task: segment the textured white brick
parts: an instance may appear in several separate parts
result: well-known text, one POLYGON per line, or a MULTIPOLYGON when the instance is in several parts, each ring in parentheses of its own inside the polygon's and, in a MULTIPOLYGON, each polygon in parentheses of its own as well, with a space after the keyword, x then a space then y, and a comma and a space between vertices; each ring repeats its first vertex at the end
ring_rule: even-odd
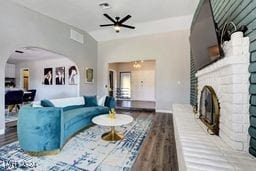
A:
POLYGON ((236 133, 244 133, 243 130, 244 125, 242 124, 233 123, 231 124, 232 126, 232 130, 236 133))
POLYGON ((250 121, 248 120, 250 120, 250 116, 248 115, 243 115, 243 122, 244 124, 248 124, 248 126, 250 121))
POLYGON ((246 134, 248 133, 249 125, 249 123, 245 124, 243 126, 243 133, 246 134))
POLYGON ((242 55, 243 51, 243 49, 239 46, 234 46, 232 50, 234 52, 232 52, 235 56, 239 56, 242 55))
POLYGON ((220 132, 220 136, 223 140, 225 142, 233 148, 233 149, 241 151, 244 150, 244 147, 242 142, 239 142, 231 140, 229 136, 227 136, 221 129, 220 132))
POLYGON ((239 123, 243 124, 244 122, 244 116, 241 114, 235 114, 237 115, 232 115, 232 122, 235 123, 239 123))
POLYGON ((232 95, 228 95, 232 97, 232 99, 231 97, 232 103, 241 104, 243 104, 243 95, 241 94, 230 94, 232 95))
MULTIPOLYGON (((199 92, 200 93, 204 86, 208 85, 212 86, 215 91, 219 101, 220 105, 220 137, 222 137, 225 142, 232 146, 233 149, 247 151, 248 143, 249 109, 249 74, 248 70, 249 64, 249 39, 244 37, 240 43, 238 43, 242 45, 239 47, 237 43, 232 45, 232 43, 228 42, 226 47, 224 47, 226 57, 201 70, 196 74, 198 78, 198 82, 199 92)), ((200 94, 198 95, 198 104, 200 99, 200 94)))
POLYGON ((236 104, 228 103, 224 103, 223 106, 229 113, 235 114, 239 114, 244 113, 243 106, 245 105, 241 104, 236 104))

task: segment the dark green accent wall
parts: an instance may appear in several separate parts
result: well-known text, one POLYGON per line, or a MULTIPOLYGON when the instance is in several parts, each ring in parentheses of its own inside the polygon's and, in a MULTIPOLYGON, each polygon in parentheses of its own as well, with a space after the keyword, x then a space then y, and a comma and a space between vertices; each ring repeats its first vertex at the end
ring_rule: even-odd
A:
MULTIPOLYGON (((197 87, 198 81, 195 75, 196 73, 196 71, 193 59, 192 52, 190 54, 190 103, 192 106, 196 106, 197 104, 197 95, 198 91, 197 87)), ((198 5, 199 8, 202 5, 203 1, 201 0, 198 5)), ((198 7, 197 10, 195 12, 194 16, 196 16, 199 11, 198 7)), ((193 18, 192 24, 192 26, 195 21, 195 18, 193 18)))
MULTIPOLYGON (((248 31, 244 34, 250 38, 250 52, 251 52, 249 69, 250 75, 250 89, 249 91, 251 96, 250 99, 250 124, 249 133, 251 136, 249 152, 256 157, 256 0, 211 0, 212 4, 215 21, 216 21, 219 28, 222 28, 226 21, 233 21, 239 28, 241 25, 245 25, 248 27, 248 31)), ((194 75, 193 61, 191 57, 191 105, 196 101, 197 96, 195 95, 196 91, 195 90, 197 81, 194 75)))
POLYGON ((191 84, 190 89, 190 103, 193 107, 194 106, 197 104, 197 80, 196 75, 195 77, 196 72, 192 56, 190 59, 190 86, 191 84))

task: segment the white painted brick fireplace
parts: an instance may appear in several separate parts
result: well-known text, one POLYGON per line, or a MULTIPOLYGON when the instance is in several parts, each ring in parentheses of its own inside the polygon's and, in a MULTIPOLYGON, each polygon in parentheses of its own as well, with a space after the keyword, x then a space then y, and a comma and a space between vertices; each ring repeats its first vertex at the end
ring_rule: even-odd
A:
POLYGON ((220 107, 220 120, 219 127, 220 129, 219 134, 220 138, 233 148, 233 149, 241 151, 248 151, 249 136, 248 132, 249 122, 249 73, 248 69, 249 65, 249 38, 247 37, 242 38, 232 37, 231 41, 225 43, 224 49, 225 57, 218 61, 197 72, 196 76, 198 77, 198 104, 200 104, 200 98, 201 92, 204 86, 210 86, 214 89, 219 101, 220 107))

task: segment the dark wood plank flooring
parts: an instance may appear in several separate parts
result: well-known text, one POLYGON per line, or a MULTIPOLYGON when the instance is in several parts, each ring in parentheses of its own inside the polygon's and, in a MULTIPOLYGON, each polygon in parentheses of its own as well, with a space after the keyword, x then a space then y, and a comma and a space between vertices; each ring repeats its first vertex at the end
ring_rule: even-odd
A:
MULTIPOLYGON (((153 122, 152 127, 148 135, 145 139, 141 147, 140 152, 133 166, 132 170, 137 171, 174 171, 178 170, 178 166, 177 159, 175 141, 172 114, 157 113, 143 112, 134 112, 136 111, 131 112, 122 110, 117 112, 121 113, 130 114, 135 118, 139 116, 146 116, 152 113, 153 117, 153 122)), ((0 147, 4 145, 12 142, 17 141, 17 132, 16 127, 10 127, 6 129, 6 134, 0 136, 0 147)))
POLYGON ((178 170, 178 166, 176 150, 175 140, 172 114, 157 113, 153 113, 154 118, 153 119, 153 124, 148 136, 146 137, 140 150, 140 152, 137 158, 133 167, 133 171, 176 171, 178 170))
POLYGON ((4 145, 8 144, 12 142, 17 141, 17 132, 16 121, 12 122, 6 123, 6 128, 5 133, 4 135, 0 135, 0 147, 4 145))

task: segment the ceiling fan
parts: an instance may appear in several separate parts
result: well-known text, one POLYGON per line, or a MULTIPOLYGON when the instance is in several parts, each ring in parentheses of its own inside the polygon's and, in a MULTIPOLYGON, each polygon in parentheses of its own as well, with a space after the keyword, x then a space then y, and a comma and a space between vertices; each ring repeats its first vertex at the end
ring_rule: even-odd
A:
POLYGON ((121 19, 119 18, 121 17, 115 17, 115 19, 114 19, 107 14, 105 13, 106 14, 102 14, 112 22, 114 23, 112 24, 104 24, 99 26, 101 27, 114 26, 114 28, 117 33, 120 32, 120 27, 123 27, 131 29, 135 29, 135 27, 133 26, 122 24, 129 19, 130 17, 131 19, 131 15, 127 15, 127 16, 121 19))

